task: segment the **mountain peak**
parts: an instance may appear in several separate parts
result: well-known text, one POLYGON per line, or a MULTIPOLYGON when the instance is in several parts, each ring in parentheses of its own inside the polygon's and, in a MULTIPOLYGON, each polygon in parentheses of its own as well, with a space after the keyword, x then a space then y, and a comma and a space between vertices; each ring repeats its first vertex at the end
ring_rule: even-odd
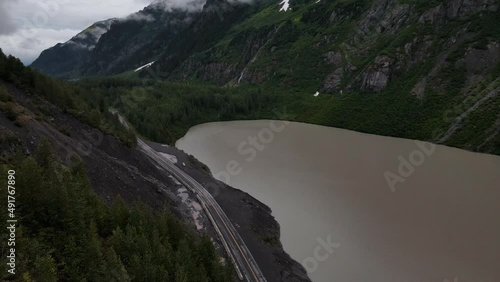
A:
POLYGON ((117 17, 101 21, 95 23, 76 35, 68 41, 62 44, 62 46, 71 45, 76 48, 85 48, 91 50, 95 48, 95 46, 98 42, 102 35, 106 33, 110 29, 112 24, 118 21, 117 17))

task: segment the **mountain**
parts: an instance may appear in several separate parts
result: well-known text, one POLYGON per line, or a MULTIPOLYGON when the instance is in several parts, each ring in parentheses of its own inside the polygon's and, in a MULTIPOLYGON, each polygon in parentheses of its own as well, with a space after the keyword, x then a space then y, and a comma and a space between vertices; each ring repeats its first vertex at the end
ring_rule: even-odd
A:
MULTIPOLYGON (((308 85, 314 84, 323 92, 336 92, 345 88, 356 88, 378 92, 384 89, 390 81, 421 64, 445 56, 449 53, 435 54, 431 51, 464 48, 464 43, 479 42, 474 46, 489 48, 485 54, 494 54, 498 45, 488 46, 495 41, 496 33, 481 26, 490 24, 494 30, 498 11, 498 3, 494 0, 448 0, 444 1, 386 0, 313 1, 297 0, 285 1, 291 7, 285 11, 277 2, 269 1, 242 2, 221 0, 208 0, 202 8, 179 9, 168 8, 169 2, 157 1, 139 12, 121 20, 115 20, 93 49, 87 52, 82 64, 73 64, 73 68, 68 70, 69 60, 49 60, 56 55, 66 58, 67 51, 63 48, 75 39, 47 50, 33 63, 33 67, 52 75, 65 77, 69 70, 72 76, 110 75, 132 70, 153 61, 172 80, 181 81, 194 80, 219 84, 232 83, 261 83, 282 75, 278 82, 286 80, 308 85), (313 80, 306 74, 306 70, 316 73, 313 80), (287 62, 286 67, 282 64, 285 58, 299 58, 287 62), (322 84, 317 83, 318 76, 322 78, 322 84)), ((417 87, 414 92, 418 96, 422 89, 417 87)), ((492 65, 497 61, 486 58, 492 65)))
POLYGON ((119 73, 139 65, 148 63, 142 60, 148 60, 159 55, 157 50, 158 42, 168 44, 178 31, 189 25, 196 10, 184 10, 168 7, 162 2, 154 2, 143 10, 120 19, 112 19, 96 23, 80 33, 67 42, 53 47, 42 52, 39 58, 32 63, 32 67, 49 75, 62 78, 77 78, 85 76, 103 75, 119 73), (143 48, 148 45, 151 48, 143 48))
POLYGON ((102 35, 106 33, 110 29, 112 24, 116 23, 118 19, 111 19, 95 23, 66 42, 55 46, 42 52, 39 58, 31 65, 49 75, 53 75, 55 76, 64 74, 73 73, 88 59, 89 55, 95 48, 102 35))
MULTIPOLYGON (((208 121, 255 118, 273 118, 273 108, 287 107, 294 120, 383 135, 426 140, 475 151, 498 153, 500 119, 498 115, 500 76, 500 18, 497 0, 355 0, 333 1, 302 0, 276 1, 265 0, 245 1, 209 0, 198 10, 181 10, 189 14, 189 22, 175 28, 158 29, 157 36, 140 46, 130 45, 143 31, 133 29, 137 25, 151 26, 156 22, 135 23, 121 29, 116 23, 102 36, 83 67, 74 66, 76 77, 123 74, 128 78, 153 78, 176 83, 227 88, 219 91, 226 97, 215 102, 203 97, 204 104, 196 104, 191 100, 184 101, 186 109, 171 109, 169 113, 157 114, 150 110, 139 112, 135 109, 123 107, 144 134, 170 143, 185 131, 186 126, 208 121), (211 112, 205 116, 191 110, 201 105, 211 112), (255 97, 259 95, 272 102, 256 103, 255 97), (235 93, 246 102, 238 104, 235 93), (252 104, 259 106, 249 111, 252 104), (211 108, 215 104, 222 108, 211 108)), ((160 93, 149 97, 138 105, 169 106, 163 104, 179 98, 160 93)), ((154 10, 170 18, 174 10, 154 10)), ((33 66, 42 70, 43 53, 33 66)), ((63 72, 51 75, 64 76, 63 72)), ((165 84, 158 89, 168 89, 165 84)))

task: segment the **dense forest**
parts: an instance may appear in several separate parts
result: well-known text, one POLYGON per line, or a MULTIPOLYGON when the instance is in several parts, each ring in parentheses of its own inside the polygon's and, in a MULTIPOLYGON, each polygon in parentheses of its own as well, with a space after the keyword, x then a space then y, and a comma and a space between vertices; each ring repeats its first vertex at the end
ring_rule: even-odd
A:
MULTIPOLYGON (((2 249, 0 268, 2 281, 172 281, 180 282, 232 281, 232 272, 231 265, 225 266, 221 264, 209 237, 199 237, 189 230, 166 209, 158 214, 154 213, 140 203, 129 209, 120 198, 116 198, 112 206, 108 206, 92 191, 82 162, 75 159, 71 167, 63 166, 51 152, 49 143, 43 140, 36 153, 30 157, 12 156, 8 164, 0 165, 0 174, 6 176, 8 170, 15 168, 14 180, 16 191, 16 218, 20 224, 17 228, 16 247, 17 271, 15 276, 8 275, 7 268, 6 247, 2 249)), ((0 218, 4 223, 8 218, 7 209, 1 209, 0 218)), ((0 195, 0 202, 7 203, 7 194, 4 190, 0 195)), ((0 240, 7 243, 8 233, 2 231, 0 240)), ((7 178, 2 176, 1 187, 7 187, 7 178)))
POLYGON ((134 126, 138 133, 152 140, 167 143, 173 143, 179 138, 183 136, 190 127, 204 122, 259 118, 272 115, 272 107, 277 101, 277 96, 266 94, 258 87, 251 86, 236 88, 226 88, 213 86, 172 83, 153 80, 125 79, 121 78, 100 78, 83 80, 77 84, 89 94, 84 99, 91 105, 114 108, 123 113, 134 126))
MULTIPOLYGON (((447 82, 447 91, 426 96, 422 99, 401 93, 410 92, 416 80, 414 73, 408 73, 390 85, 383 94, 373 94, 355 91, 343 94, 324 94, 314 98, 312 89, 306 96, 303 90, 293 88, 285 89, 280 86, 269 83, 261 85, 243 85, 236 87, 222 87, 199 84, 184 84, 155 80, 147 80, 116 78, 85 79, 77 83, 87 95, 84 99, 96 108, 115 108, 124 114, 139 134, 153 141, 172 144, 184 135, 191 126, 207 122, 258 119, 282 119, 350 129, 367 133, 437 142, 438 136, 444 133, 454 120, 452 117, 458 116, 472 106, 481 96, 465 99, 457 94, 464 85, 464 75, 462 67, 449 67, 446 77, 453 78, 447 82)), ((445 144, 476 151, 500 154, 500 134, 487 143, 483 143, 491 133, 490 128, 497 118, 500 99, 495 98, 469 117, 464 126, 449 140, 445 144)), ((482 84, 477 87, 483 89, 480 95, 499 82, 491 75, 491 85, 482 84)), ((422 65, 418 71, 424 71, 429 65, 422 65)))

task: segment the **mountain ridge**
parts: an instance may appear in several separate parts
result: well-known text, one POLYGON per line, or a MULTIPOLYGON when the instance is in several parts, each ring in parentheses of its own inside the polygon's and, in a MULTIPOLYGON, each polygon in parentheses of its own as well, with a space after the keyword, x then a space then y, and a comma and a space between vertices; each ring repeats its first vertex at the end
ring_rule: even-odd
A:
MULTIPOLYGON (((158 79, 172 83, 234 88, 235 93, 265 93, 273 102, 262 106, 258 112, 245 112, 237 116, 231 97, 209 120, 187 110, 178 117, 199 118, 189 125, 226 118, 272 118, 272 108, 287 106, 299 121, 343 128, 369 133, 431 141, 475 151, 498 153, 500 116, 494 111, 500 100, 496 94, 499 88, 496 80, 500 72, 500 17, 497 0, 424 0, 356 0, 332 1, 290 0, 286 12, 278 1, 257 1, 249 3, 236 3, 220 0, 208 1, 191 23, 171 36, 159 36, 149 44, 143 45, 139 55, 128 59, 129 64, 115 65, 114 71, 105 71, 104 67, 86 74, 105 76, 122 74, 129 79, 158 79), (459 116, 471 109, 470 100, 479 101, 488 96, 486 102, 468 112, 466 119, 459 116), (151 66, 135 73, 131 71, 154 61, 151 66), (450 135, 445 132, 455 124, 456 129, 450 135)), ((179 134, 168 134, 175 121, 164 115, 156 126, 164 133, 157 137, 167 143, 179 134)), ((104 41, 106 33, 100 41, 100 48, 111 47, 114 40, 104 41)), ((135 113, 137 120, 149 120, 150 113, 135 113)), ((169 98, 157 98, 147 94, 146 98, 160 102, 169 98)), ((94 61, 92 65, 99 68, 99 61, 94 61)), ((135 109, 123 109, 127 114, 135 109)), ((177 116, 176 110, 168 115, 177 116)), ((144 89, 146 93, 155 91, 144 89)))

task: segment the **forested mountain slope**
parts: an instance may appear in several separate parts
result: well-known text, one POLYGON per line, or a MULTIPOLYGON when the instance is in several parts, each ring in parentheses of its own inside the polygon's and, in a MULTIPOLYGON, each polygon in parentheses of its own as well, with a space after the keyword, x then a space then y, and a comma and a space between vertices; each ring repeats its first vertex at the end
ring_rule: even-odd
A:
MULTIPOLYGON (((205 85, 218 86, 221 92, 268 97, 257 107, 237 105, 229 100, 241 99, 227 96, 217 103, 192 101, 193 92, 181 97, 176 86, 167 92, 167 86, 140 87, 148 93, 133 106, 142 110, 123 107, 142 134, 158 140, 171 142, 185 131, 186 126, 207 121, 258 118, 277 118, 273 111, 286 106, 290 119, 377 134, 427 140, 472 150, 499 154, 500 141, 499 92, 500 57, 499 2, 494 0, 371 0, 314 1, 302 0, 290 0, 288 9, 277 1, 229 2, 212 0, 207 2, 202 10, 193 15, 192 22, 179 30, 169 42, 157 41, 159 45, 145 45, 141 50, 141 62, 111 71, 99 70, 87 74, 115 74, 132 70, 136 67, 154 61, 153 65, 135 73, 127 72, 126 78, 158 79, 184 84, 196 91, 205 85), (194 106, 178 109, 162 103, 179 99, 185 105, 192 104, 210 112, 204 115, 192 110, 194 106)), ((109 103, 116 103, 120 93, 112 86, 109 103)), ((110 43, 105 43, 106 33, 99 42, 103 48, 113 48, 110 43)), ((164 40, 172 37, 160 36, 164 40)))
MULTIPOLYGON (((15 275, 11 275, 7 248, 2 249, 1 281, 190 281, 234 281, 231 266, 220 264, 220 258, 210 238, 194 232, 181 215, 183 207, 162 194, 163 189, 175 189, 175 185, 167 175, 161 175, 147 158, 126 145, 133 146, 135 135, 130 137, 113 118, 105 119, 99 111, 91 111, 85 101, 79 98, 78 88, 53 80, 24 67, 18 59, 5 56, 0 50, 0 169, 3 187, 12 186, 11 192, 3 191, 0 198, 6 204, 8 195, 11 204, 0 212, 0 219, 17 219, 15 244, 8 247, 15 249, 15 275), (122 141, 100 130, 99 128, 120 137, 122 141)), ((7 243, 10 233, 2 231, 0 238, 7 243)))

